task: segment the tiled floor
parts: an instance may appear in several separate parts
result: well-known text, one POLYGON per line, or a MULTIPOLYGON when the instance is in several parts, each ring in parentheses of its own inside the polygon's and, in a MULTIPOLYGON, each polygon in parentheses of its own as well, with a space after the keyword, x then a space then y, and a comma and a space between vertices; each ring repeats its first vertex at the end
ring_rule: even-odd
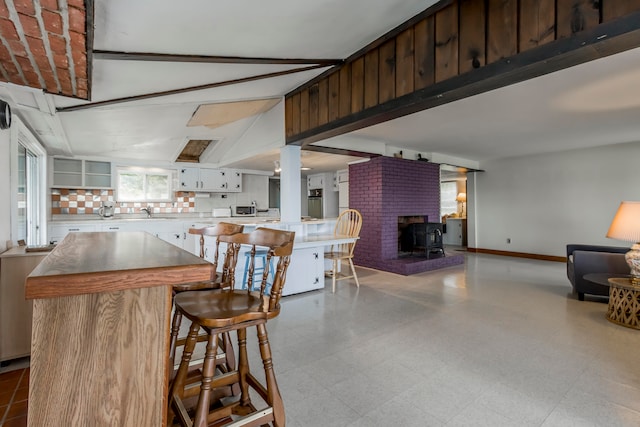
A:
MULTIPOLYGON (((615 325, 605 320, 606 303, 596 299, 581 302, 571 295, 564 264, 467 253, 465 265, 406 277, 359 268, 361 283, 359 291, 352 282, 340 282, 336 294, 331 293, 329 280, 324 291, 283 298, 281 316, 268 322, 275 369, 285 405, 288 427, 341 426, 357 427, 420 426, 640 426, 640 331, 615 325)), ((261 366, 253 353, 252 367, 261 366)))
POLYGON ((6 372, 0 373, 0 426, 7 427, 27 426, 27 405, 29 377, 29 368, 21 368, 9 371, 10 367, 6 367, 6 372))
POLYGON ((596 300, 581 302, 572 295, 564 264, 468 253, 466 265, 406 277, 359 268, 361 286, 358 291, 353 284, 342 282, 334 295, 330 290, 285 298, 280 316, 268 324, 278 381, 284 399, 289 427, 338 426, 362 427, 393 426, 640 426, 640 331, 619 326, 605 320, 607 304, 596 300))

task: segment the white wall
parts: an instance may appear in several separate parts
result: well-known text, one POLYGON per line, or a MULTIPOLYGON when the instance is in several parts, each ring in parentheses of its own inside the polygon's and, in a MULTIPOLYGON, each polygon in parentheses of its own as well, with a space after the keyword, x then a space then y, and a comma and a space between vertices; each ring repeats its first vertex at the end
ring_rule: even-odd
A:
POLYGON ((0 252, 6 251, 6 241, 11 239, 11 204, 6 202, 11 199, 10 150, 10 130, 0 130, 0 170, 2 174, 2 179, 0 179, 0 200, 4 200, 5 203, 0 204, 0 252))
POLYGON ((477 248, 560 256, 564 256, 566 243, 580 243, 631 246, 629 243, 608 239, 605 235, 621 200, 640 200, 640 178, 637 173, 640 156, 640 142, 631 143, 485 162, 480 165, 485 172, 476 173, 475 178, 471 177, 468 184, 469 212, 469 246, 477 248), (511 238, 511 244, 506 243, 507 238, 511 238))

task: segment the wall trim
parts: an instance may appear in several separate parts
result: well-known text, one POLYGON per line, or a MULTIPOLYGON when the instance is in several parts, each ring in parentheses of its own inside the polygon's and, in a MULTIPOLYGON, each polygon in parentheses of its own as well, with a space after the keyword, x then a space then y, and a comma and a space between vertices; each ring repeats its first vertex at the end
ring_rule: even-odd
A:
POLYGON ((467 250, 469 252, 486 254, 515 257, 531 259, 547 261, 558 262, 566 263, 567 258, 562 256, 556 256, 537 254, 519 252, 515 252, 480 248, 474 248, 468 247, 467 250))

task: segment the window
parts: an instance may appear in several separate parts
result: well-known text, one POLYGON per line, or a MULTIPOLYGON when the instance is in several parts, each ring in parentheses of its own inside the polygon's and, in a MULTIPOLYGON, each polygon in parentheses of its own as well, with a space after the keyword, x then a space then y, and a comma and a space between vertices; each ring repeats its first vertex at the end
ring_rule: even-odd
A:
POLYGON ((172 201, 172 193, 173 171, 153 168, 130 168, 117 168, 117 195, 118 201, 125 202, 153 202, 172 201))
POLYGON ((458 212, 458 202, 456 201, 457 191, 457 181, 452 181, 448 182, 441 182, 441 216, 447 215, 449 214, 458 212))
POLYGON ((16 120, 12 129, 12 181, 16 184, 12 184, 12 205, 15 209, 12 213, 12 240, 16 242, 22 240, 31 245, 43 244, 46 240, 46 205, 45 201, 46 175, 46 153, 30 132, 20 121, 16 120))

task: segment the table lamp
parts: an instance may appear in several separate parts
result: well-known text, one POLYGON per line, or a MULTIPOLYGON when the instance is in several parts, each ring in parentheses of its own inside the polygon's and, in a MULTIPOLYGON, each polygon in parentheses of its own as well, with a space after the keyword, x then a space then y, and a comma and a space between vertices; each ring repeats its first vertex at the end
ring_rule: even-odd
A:
POLYGON ((625 255, 625 259, 630 268, 631 280, 634 285, 640 286, 640 201, 622 201, 616 213, 608 231, 605 237, 634 242, 630 249, 625 255))
POLYGON ((462 204, 461 217, 465 217, 465 203, 467 199, 466 197, 466 193, 462 192, 461 192, 457 194, 456 201, 461 203, 462 204))

